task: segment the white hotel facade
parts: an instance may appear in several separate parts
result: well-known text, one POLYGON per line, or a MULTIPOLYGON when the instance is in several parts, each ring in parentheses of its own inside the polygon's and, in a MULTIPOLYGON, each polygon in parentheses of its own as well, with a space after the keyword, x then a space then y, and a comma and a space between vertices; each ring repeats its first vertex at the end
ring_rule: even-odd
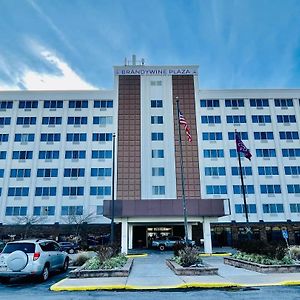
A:
POLYGON ((14 224, 25 216, 32 218, 42 216, 41 223, 59 232, 59 227, 67 223, 68 215, 84 216, 91 213, 95 216, 89 219, 95 228, 103 228, 110 223, 112 191, 112 134, 116 133, 115 180, 115 219, 118 224, 123 251, 136 247, 146 247, 151 239, 158 235, 183 235, 182 195, 176 102, 178 96, 180 108, 191 128, 192 143, 188 143, 182 128, 185 185, 187 204, 189 238, 203 239, 206 252, 211 252, 212 243, 216 245, 227 245, 244 236, 245 217, 234 137, 235 128, 240 134, 241 138, 253 155, 251 162, 242 157, 242 162, 250 224, 256 237, 270 240, 280 238, 282 228, 287 228, 291 242, 300 244, 300 89, 275 89, 203 90, 198 87, 198 66, 161 66, 127 65, 114 68, 114 88, 110 90, 86 91, 26 91, 0 92, 0 224, 0 235, 12 230, 14 224))

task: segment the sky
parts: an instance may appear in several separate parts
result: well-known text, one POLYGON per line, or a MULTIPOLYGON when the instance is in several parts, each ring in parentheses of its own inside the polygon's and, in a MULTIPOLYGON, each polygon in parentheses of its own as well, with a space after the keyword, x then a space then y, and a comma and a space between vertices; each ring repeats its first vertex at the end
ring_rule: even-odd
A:
POLYGON ((199 89, 264 88, 300 88, 300 1, 296 0, 0 0, 0 90, 60 90, 113 89, 113 66, 124 64, 125 57, 130 59, 132 54, 136 54, 137 59, 145 58, 145 65, 199 65, 199 89))

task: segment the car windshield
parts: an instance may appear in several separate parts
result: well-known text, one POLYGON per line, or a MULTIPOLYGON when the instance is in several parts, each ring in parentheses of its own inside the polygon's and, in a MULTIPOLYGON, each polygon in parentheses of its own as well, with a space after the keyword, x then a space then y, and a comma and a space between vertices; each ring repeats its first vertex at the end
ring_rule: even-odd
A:
POLYGON ((8 243, 5 247, 2 253, 8 253, 8 254, 18 250, 20 250, 26 253, 34 253, 35 251, 35 244, 33 243, 8 243))

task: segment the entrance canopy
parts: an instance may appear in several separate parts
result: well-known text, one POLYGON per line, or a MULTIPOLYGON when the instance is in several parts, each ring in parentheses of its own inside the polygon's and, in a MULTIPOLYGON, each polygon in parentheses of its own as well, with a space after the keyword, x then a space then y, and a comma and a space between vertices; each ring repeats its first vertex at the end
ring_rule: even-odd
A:
MULTIPOLYGON (((149 200, 115 200, 115 208, 114 215, 116 218, 133 217, 160 217, 164 216, 173 217, 182 217, 183 213, 183 205, 181 200, 175 199, 166 199, 160 200, 153 199, 149 200)), ((224 206, 224 199, 186 199, 187 207, 188 217, 220 217, 225 215, 224 206)), ((108 218, 112 217, 111 216, 111 200, 104 200, 104 211, 103 215, 108 218)))

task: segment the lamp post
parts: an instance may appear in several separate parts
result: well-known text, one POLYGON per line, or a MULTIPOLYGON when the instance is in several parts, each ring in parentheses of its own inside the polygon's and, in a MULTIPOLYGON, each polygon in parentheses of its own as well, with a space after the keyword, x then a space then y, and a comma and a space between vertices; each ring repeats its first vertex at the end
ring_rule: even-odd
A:
POLYGON ((114 201, 115 195, 114 190, 115 192, 115 141, 116 135, 117 134, 113 133, 113 137, 112 152, 112 193, 111 212, 111 231, 110 240, 111 244, 113 244, 115 239, 114 238, 115 233, 114 230, 114 221, 115 205, 114 201))

